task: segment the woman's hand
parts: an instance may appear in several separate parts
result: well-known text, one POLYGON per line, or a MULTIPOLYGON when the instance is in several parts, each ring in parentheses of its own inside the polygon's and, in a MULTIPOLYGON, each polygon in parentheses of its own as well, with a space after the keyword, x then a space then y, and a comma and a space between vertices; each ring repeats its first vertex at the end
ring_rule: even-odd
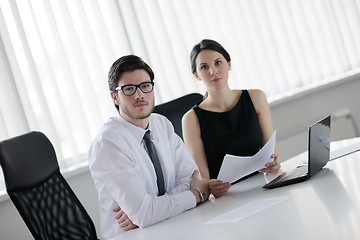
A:
POLYGON ((228 182, 224 182, 220 180, 216 179, 211 179, 209 182, 209 187, 210 191, 214 196, 215 197, 219 197, 223 195, 228 191, 231 186, 232 185, 228 182))
POLYGON ((120 226, 122 228, 126 231, 139 227, 137 225, 133 224, 133 223, 128 217, 126 213, 122 211, 120 207, 117 207, 113 209, 113 212, 116 212, 115 217, 116 220, 120 226))
POLYGON ((272 157, 274 160, 274 161, 267 163, 265 168, 262 169, 258 172, 270 174, 275 174, 279 171, 281 167, 279 158, 277 153, 274 153, 272 156, 272 157))

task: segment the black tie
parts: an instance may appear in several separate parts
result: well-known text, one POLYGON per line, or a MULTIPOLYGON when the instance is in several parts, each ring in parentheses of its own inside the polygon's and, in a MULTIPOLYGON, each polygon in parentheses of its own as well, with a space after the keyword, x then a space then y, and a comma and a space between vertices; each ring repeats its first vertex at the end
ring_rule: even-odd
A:
POLYGON ((164 182, 163 173, 161 167, 155 147, 150 138, 150 130, 147 130, 143 138, 148 151, 148 153, 151 159, 154 166, 157 177, 157 184, 158 188, 159 196, 163 195, 165 193, 165 189, 164 182))

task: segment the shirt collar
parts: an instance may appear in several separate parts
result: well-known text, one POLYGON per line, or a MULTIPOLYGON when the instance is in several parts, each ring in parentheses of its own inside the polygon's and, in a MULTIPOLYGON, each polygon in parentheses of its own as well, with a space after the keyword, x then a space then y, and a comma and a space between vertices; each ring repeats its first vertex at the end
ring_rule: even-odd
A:
MULTIPOLYGON (((141 143, 141 142, 143 139, 144 135, 147 130, 150 130, 151 132, 151 126, 150 121, 151 115, 149 118, 149 125, 147 129, 144 129, 134 125, 125 120, 121 117, 121 115, 116 116, 116 117, 119 121, 122 124, 128 129, 129 129, 133 136, 136 140, 137 141, 141 143)), ((151 139, 152 138, 152 134, 150 134, 151 139)))

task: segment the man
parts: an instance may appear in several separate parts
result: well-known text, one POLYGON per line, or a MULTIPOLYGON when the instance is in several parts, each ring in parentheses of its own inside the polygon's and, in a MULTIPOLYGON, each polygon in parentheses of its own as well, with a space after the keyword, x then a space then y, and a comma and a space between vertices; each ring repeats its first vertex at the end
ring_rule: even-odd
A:
POLYGON ((92 144, 89 151, 89 167, 99 195, 102 237, 106 239, 136 227, 146 227, 164 220, 194 207, 207 199, 209 195, 208 180, 201 179, 195 163, 187 151, 180 137, 175 134, 172 124, 164 117, 158 114, 152 113, 154 106, 154 74, 150 67, 139 57, 132 55, 127 55, 114 62, 110 69, 108 79, 110 93, 114 104, 118 111, 118 115, 109 119, 101 129, 92 144), (145 134, 148 130, 151 141, 155 146, 155 150, 159 164, 154 160, 153 147, 143 140, 145 134))

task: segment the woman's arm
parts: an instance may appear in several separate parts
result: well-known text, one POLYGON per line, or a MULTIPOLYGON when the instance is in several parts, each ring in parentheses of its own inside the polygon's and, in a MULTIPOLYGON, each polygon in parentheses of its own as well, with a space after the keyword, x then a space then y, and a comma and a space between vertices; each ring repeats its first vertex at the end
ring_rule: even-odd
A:
POLYGON ((216 179, 211 179, 210 178, 209 169, 208 166, 204 148, 202 139, 201 138, 201 133, 199 123, 195 112, 191 109, 183 116, 182 120, 183 138, 187 149, 195 161, 199 169, 201 176, 206 179, 210 179, 209 181, 209 185, 210 191, 215 197, 219 197, 225 194, 232 185, 228 182, 224 182, 220 180, 216 179))
MULTIPOLYGON (((259 124, 262 133, 263 143, 264 144, 269 140, 272 135, 274 131, 272 123, 271 111, 265 94, 262 90, 256 89, 251 89, 253 90, 249 90, 249 93, 255 108, 257 112, 259 124)), ((274 173, 278 171, 281 167, 280 162, 278 155, 277 149, 275 146, 275 151, 273 157, 274 157, 274 161, 268 164, 266 168, 265 168, 259 171, 261 172, 266 173, 274 173)))
POLYGON ((182 121, 182 127, 183 139, 187 149, 192 157, 195 161, 199 169, 200 173, 203 178, 210 179, 210 176, 204 148, 201 136, 200 128, 198 120, 194 110, 191 109, 183 116, 182 121))

